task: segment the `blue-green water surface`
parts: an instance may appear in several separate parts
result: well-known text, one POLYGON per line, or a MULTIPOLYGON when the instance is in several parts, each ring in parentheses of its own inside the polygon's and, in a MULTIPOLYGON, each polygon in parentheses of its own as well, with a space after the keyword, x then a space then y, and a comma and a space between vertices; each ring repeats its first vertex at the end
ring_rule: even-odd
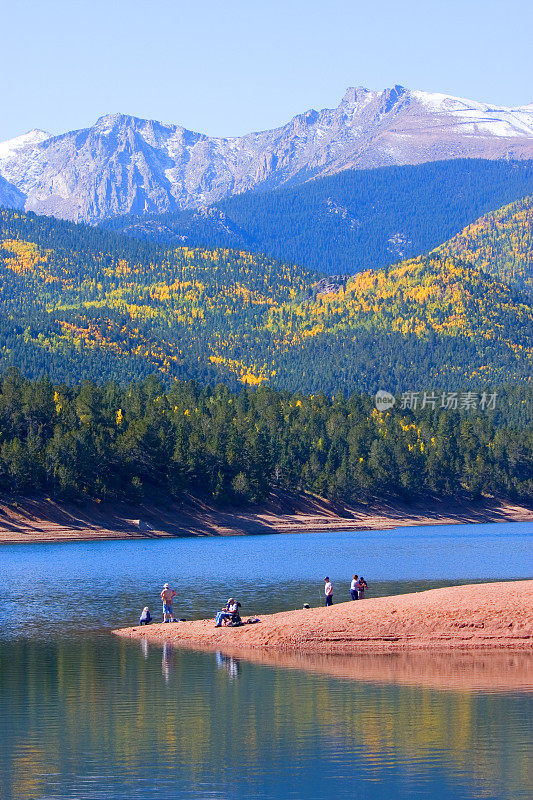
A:
POLYGON ((4 547, 0 548, 0 797, 4 800, 173 798, 303 798, 432 798, 522 800, 533 793, 533 780, 528 772, 533 716, 532 695, 526 692, 463 691, 374 680, 345 680, 320 673, 266 666, 224 656, 118 640, 108 633, 111 627, 135 623, 144 604, 160 619, 158 595, 164 580, 178 589, 177 614, 187 618, 210 616, 232 594, 240 598, 246 616, 321 603, 324 574, 333 578, 336 601, 347 599, 352 572, 362 573, 370 584, 369 597, 470 581, 522 578, 531 573, 532 525, 517 523, 414 528, 381 532, 308 534, 215 539, 183 539, 4 547))

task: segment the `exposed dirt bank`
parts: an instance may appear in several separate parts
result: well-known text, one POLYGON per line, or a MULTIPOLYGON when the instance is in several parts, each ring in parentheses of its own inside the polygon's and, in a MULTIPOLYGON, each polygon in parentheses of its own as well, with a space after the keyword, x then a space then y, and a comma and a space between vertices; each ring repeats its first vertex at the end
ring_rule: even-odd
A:
POLYGON ((77 541, 92 540, 150 538, 181 536, 212 536, 302 532, 307 531, 388 529, 400 526, 513 521, 533 521, 533 510, 524 506, 487 499, 475 502, 439 502, 432 500, 411 505, 399 503, 343 506, 309 495, 294 496, 280 493, 271 497, 263 506, 245 509, 216 509, 193 498, 185 504, 156 503, 139 505, 86 503, 82 505, 71 503, 59 503, 47 498, 0 502, 0 544, 77 541))
POLYGON ((263 616, 260 623, 236 628, 215 628, 212 620, 206 620, 130 628, 114 631, 117 635, 134 638, 145 638, 151 642, 171 642, 180 646, 222 651, 230 654, 248 656, 251 651, 274 654, 331 654, 367 656, 372 653, 419 650, 437 651, 491 649, 533 652, 533 580, 469 585, 339 604, 329 608, 304 609, 263 616))

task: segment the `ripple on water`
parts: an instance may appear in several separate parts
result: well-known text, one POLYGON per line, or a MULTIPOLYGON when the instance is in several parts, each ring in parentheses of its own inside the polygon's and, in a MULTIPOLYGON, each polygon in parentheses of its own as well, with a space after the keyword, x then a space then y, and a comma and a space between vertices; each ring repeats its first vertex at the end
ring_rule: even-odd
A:
POLYGON ((320 602, 322 577, 328 569, 340 596, 354 570, 368 578, 374 596, 450 584, 475 576, 486 578, 520 577, 529 552, 531 528, 513 525, 446 528, 379 533, 257 537, 251 539, 118 543, 35 548, 3 548, 0 553, 0 711, 2 742, 0 753, 0 795, 3 800, 118 800, 176 798, 254 799, 348 797, 362 793, 378 800, 391 798, 524 800, 533 794, 528 762, 531 741, 532 693, 503 691, 498 674, 529 674, 531 666, 525 654, 501 655, 501 662, 403 654, 396 658, 362 655, 356 663, 322 658, 305 662, 296 654, 291 663, 246 660, 117 640, 107 634, 109 628, 132 622, 146 601, 158 615, 158 593, 165 578, 179 587, 179 611, 193 618, 210 615, 236 586, 246 611, 260 613, 320 602))

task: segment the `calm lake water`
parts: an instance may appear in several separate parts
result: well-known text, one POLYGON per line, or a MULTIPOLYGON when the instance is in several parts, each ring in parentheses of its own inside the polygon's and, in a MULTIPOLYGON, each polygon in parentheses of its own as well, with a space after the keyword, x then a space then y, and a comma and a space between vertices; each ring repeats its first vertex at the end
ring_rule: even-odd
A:
POLYGON ((140 608, 148 604, 157 620, 160 616, 158 594, 165 580, 179 590, 177 614, 187 618, 210 616, 233 593, 242 601, 244 614, 261 613, 322 603, 322 577, 332 576, 337 601, 348 599, 349 578, 354 571, 364 575, 370 586, 369 597, 470 581, 521 578, 531 574, 533 524, 512 524, 411 528, 382 532, 305 534, 223 539, 186 539, 0 547, 0 796, 2 800, 176 798, 303 798, 430 798, 531 798, 533 777, 527 772, 532 743, 533 694, 525 692, 465 691, 389 683, 380 676, 363 682, 251 663, 217 654, 193 652, 114 639, 108 629, 136 622, 140 608))

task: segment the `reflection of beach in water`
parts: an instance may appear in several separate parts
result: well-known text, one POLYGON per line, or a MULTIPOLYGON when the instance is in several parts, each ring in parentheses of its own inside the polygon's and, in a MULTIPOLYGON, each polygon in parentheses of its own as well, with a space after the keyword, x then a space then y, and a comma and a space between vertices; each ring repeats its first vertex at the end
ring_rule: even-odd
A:
POLYGON ((240 661, 232 656, 225 655, 219 651, 216 651, 216 661, 218 669, 226 669, 231 680, 234 680, 238 678, 240 671, 240 661))
POLYGON ((471 652, 463 651, 440 652, 422 651, 381 654, 369 653, 349 656, 262 651, 251 650, 240 650, 239 655, 248 661, 265 666, 318 673, 359 682, 416 685, 446 690, 519 691, 533 691, 533 652, 513 653, 478 651, 471 652))
POLYGON ((35 800, 39 798, 104 798, 158 800, 162 797, 257 798, 345 798, 353 789, 354 777, 372 798, 491 800, 529 800, 533 795, 533 783, 530 773, 530 742, 533 693, 499 690, 519 673, 532 676, 532 659, 524 653, 418 653, 362 654, 355 657, 305 656, 270 653, 195 652, 184 648, 149 644, 149 653, 127 641, 92 637, 79 642, 1 642, 0 713, 6 730, 0 750, 0 796, 6 800, 35 800), (488 687, 481 691, 463 691, 471 686, 488 687), (65 770, 65 764, 76 765, 75 771, 65 770))

